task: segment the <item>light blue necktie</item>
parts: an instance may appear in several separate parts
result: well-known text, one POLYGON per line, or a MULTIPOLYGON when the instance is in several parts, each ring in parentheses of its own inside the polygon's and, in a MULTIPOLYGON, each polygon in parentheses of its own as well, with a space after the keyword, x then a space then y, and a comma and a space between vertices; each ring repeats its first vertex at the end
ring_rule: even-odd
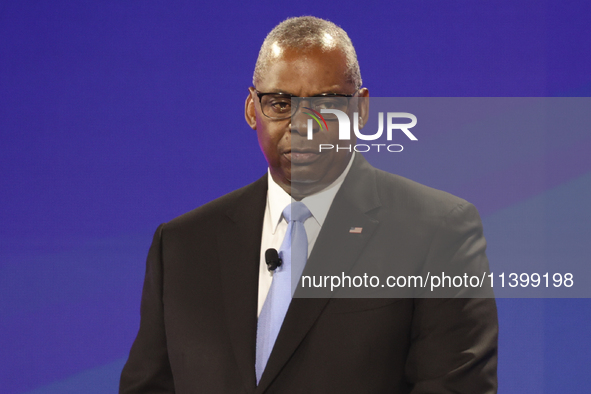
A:
POLYGON ((279 256, 282 260, 282 265, 274 271, 271 287, 265 301, 258 320, 256 351, 256 371, 257 385, 260 380, 274 345, 288 308, 294 291, 307 261, 308 249, 308 241, 304 223, 312 214, 302 202, 293 202, 284 209, 283 216, 288 221, 288 228, 279 251, 279 256))

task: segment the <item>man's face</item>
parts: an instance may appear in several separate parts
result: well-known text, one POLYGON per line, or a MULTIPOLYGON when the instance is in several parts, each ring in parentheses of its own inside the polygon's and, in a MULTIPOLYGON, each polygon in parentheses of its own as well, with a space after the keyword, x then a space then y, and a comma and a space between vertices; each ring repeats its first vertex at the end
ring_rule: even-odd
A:
MULTIPOLYGON (((346 168, 352 153, 343 149, 338 152, 334 149, 319 151, 319 144, 331 144, 336 147, 338 143, 338 122, 329 122, 328 129, 315 131, 312 141, 307 139, 307 119, 312 119, 301 113, 301 107, 293 119, 277 120, 270 119, 263 114, 257 94, 252 89, 246 101, 246 118, 251 127, 257 131, 258 141, 268 163, 272 177, 283 189, 297 199, 321 190, 331 184, 346 168)), ((286 47, 278 58, 271 60, 266 72, 257 84, 256 89, 260 92, 286 93, 301 97, 311 97, 324 93, 355 94, 355 86, 346 78, 346 59, 340 49, 323 52, 318 47, 302 52, 286 47)), ((355 145, 355 140, 343 141, 342 146, 355 145)), ((363 96, 368 91, 363 88, 363 96)))

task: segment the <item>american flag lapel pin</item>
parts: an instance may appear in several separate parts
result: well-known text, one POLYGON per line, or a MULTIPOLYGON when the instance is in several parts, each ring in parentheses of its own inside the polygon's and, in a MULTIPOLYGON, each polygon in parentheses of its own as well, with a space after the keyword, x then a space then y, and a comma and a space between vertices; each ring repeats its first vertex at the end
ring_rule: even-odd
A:
POLYGON ((362 232, 362 227, 351 227, 349 231, 349 233, 356 234, 361 234, 362 232))

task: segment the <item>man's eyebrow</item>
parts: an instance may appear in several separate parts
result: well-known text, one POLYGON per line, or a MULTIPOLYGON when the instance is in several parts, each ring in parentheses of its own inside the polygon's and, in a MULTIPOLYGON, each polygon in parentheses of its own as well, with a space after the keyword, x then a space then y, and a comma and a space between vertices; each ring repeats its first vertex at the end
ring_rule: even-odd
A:
POLYGON ((277 90, 277 94, 278 93, 289 95, 296 97, 300 97, 292 93, 285 91, 281 90, 277 90))
POLYGON ((318 96, 324 94, 347 94, 342 92, 343 88, 342 86, 337 85, 333 85, 333 86, 316 93, 310 96, 300 96, 284 90, 282 89, 271 89, 267 92, 286 94, 286 95, 290 95, 296 97, 311 97, 318 96))
POLYGON ((330 87, 325 88, 327 89, 322 89, 322 91, 318 93, 314 94, 314 96, 325 94, 343 94, 342 89, 343 91, 344 87, 339 85, 334 85, 330 87))
POLYGON ((272 91, 274 90, 269 91, 271 92, 279 94, 283 94, 288 95, 295 97, 315 97, 320 96, 326 94, 348 94, 337 91, 340 89, 327 89, 327 90, 307 96, 302 96, 296 95, 292 93, 280 90, 272 91))

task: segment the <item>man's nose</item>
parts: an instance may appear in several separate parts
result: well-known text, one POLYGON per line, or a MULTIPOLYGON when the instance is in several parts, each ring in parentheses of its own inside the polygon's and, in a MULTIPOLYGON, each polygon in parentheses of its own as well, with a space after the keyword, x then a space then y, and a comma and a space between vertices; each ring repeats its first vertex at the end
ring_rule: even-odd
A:
POLYGON ((316 133, 321 130, 318 124, 308 113, 312 111, 305 108, 309 104, 305 101, 302 101, 294 114, 292 114, 291 121, 291 133, 297 133, 302 136, 307 136, 308 132, 308 124, 311 123, 313 133, 316 133))

